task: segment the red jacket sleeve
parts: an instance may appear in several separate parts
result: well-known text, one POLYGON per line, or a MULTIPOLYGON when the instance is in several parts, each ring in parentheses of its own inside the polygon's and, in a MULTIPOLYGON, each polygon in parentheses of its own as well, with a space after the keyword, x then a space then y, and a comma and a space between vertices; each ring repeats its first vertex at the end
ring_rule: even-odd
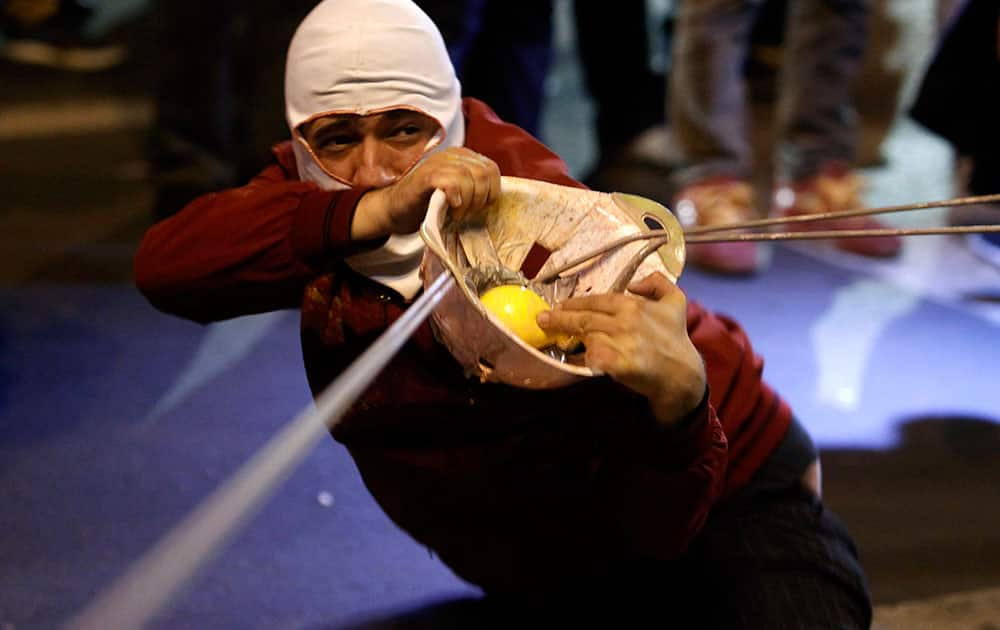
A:
POLYGON ((762 378, 763 359, 756 354, 745 331, 732 319, 709 311, 694 301, 689 301, 687 314, 688 334, 705 361, 710 394, 709 404, 717 413, 728 442, 726 482, 722 498, 727 498, 746 484, 784 437, 792 418, 791 409, 762 378))
POLYGON ((357 252, 360 245, 349 240, 350 225, 357 201, 366 190, 320 191, 315 185, 297 180, 288 174, 294 167, 288 142, 274 148, 278 163, 271 165, 243 187, 201 196, 176 215, 153 226, 144 236, 135 255, 135 282, 142 293, 160 310, 204 323, 269 310, 300 307, 304 285, 321 271, 326 256, 357 252))
POLYGON ((663 429, 650 415, 649 422, 656 426, 641 444, 624 444, 620 455, 603 464, 599 476, 609 500, 609 512, 615 515, 632 551, 641 555, 666 560, 674 559, 684 551, 700 530, 726 485, 727 441, 707 392, 705 398, 679 429, 663 429))

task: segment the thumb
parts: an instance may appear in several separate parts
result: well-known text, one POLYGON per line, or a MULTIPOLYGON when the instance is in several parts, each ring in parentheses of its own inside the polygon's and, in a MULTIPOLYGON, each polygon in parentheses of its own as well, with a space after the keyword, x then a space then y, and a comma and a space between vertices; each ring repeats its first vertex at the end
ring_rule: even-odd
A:
POLYGON ((637 281, 633 282, 627 287, 628 291, 634 294, 654 300, 658 301, 674 290, 678 290, 675 285, 668 280, 661 272, 654 272, 637 281))

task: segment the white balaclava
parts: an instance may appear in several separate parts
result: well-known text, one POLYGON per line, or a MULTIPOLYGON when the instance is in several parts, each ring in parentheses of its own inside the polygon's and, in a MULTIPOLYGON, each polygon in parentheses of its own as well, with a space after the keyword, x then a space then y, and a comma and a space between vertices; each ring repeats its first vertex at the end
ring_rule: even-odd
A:
MULTIPOLYGON (((415 110, 436 120, 441 128, 426 146, 424 155, 449 147, 464 145, 464 120, 461 108, 460 86, 441 36, 433 22, 411 0, 325 0, 319 3, 297 28, 287 54, 285 84, 286 116, 291 132, 299 177, 326 190, 346 190, 351 185, 326 170, 315 156, 298 129, 305 122, 330 114, 371 114, 399 108, 415 110)), ((391 236, 381 248, 345 259, 353 269, 399 292, 409 300, 422 288, 419 271, 424 246, 417 233, 391 236)))

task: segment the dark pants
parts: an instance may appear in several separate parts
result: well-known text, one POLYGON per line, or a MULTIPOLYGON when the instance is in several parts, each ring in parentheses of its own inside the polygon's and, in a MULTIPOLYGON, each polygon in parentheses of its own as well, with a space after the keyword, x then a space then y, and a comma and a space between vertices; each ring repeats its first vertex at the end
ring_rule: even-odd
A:
POLYGON ((436 604, 420 610, 352 626, 353 630, 560 628, 660 628, 730 630, 866 629, 870 626, 872 613, 866 580, 856 558, 853 542, 836 517, 814 496, 804 490, 789 489, 783 492, 770 493, 715 514, 684 558, 674 563, 635 562, 600 583, 566 584, 556 592, 531 600, 492 596, 436 604))
POLYGON ((689 621, 681 627, 787 629, 808 628, 868 628, 871 621, 871 604, 866 579, 857 559, 854 543, 839 520, 820 500, 804 489, 792 488, 785 491, 758 496, 754 501, 732 507, 714 515, 685 559, 689 571, 673 578, 689 582, 681 586, 681 592, 689 592, 682 605, 689 621))
POLYGON ((664 121, 665 93, 665 78, 651 69, 647 23, 649 19, 645 0, 620 0, 614 4, 614 10, 610 10, 607 3, 594 0, 576 0, 573 4, 578 51, 585 85, 593 100, 596 117, 596 127, 599 158, 613 159, 637 136, 648 128, 664 121))
MULTIPOLYGON (((752 172, 750 147, 745 127, 748 108, 743 76, 756 17, 765 5, 764 0, 679 0, 673 43, 669 93, 669 115, 682 165, 674 177, 677 188, 718 175, 747 176, 752 172)), ((853 162, 858 129, 853 95, 866 40, 870 0, 799 0, 789 3, 783 38, 785 50, 776 110, 777 173, 781 179, 797 180, 816 174, 826 162, 853 162)))
POLYGON ((575 587, 559 610, 548 609, 547 613, 563 619, 567 613, 583 622, 598 619, 608 627, 744 629, 869 628, 872 613, 869 589, 852 539, 838 518, 811 492, 802 487, 800 479, 807 466, 816 459, 816 451, 807 433, 796 421, 779 447, 746 487, 713 512, 688 552, 677 563, 635 562, 603 584, 575 587))
POLYGON ((286 52, 294 30, 318 0, 275 2, 269 0, 200 2, 189 0, 155 3, 156 38, 160 52, 157 65, 156 116, 151 136, 151 165, 156 194, 154 216, 157 220, 172 215, 197 196, 243 183, 271 162, 270 146, 289 137, 284 112, 283 78, 286 52))
MULTIPOLYGON (((545 84, 553 59, 553 6, 551 0, 416 0, 418 4, 440 28, 463 88, 463 95, 481 99, 493 108, 501 118, 539 136, 545 97, 545 84)), ((606 3, 593 0, 577 0, 573 5, 574 25, 584 81, 594 101, 599 153, 613 154, 647 128, 663 120, 664 94, 663 77, 650 71, 646 4, 644 0, 620 0, 610 12, 606 3)))
POLYGON ((911 113, 916 120, 951 143, 958 153, 972 158, 973 162, 969 191, 973 194, 988 194, 1000 192, 1000 155, 997 150, 997 140, 1000 136, 1000 59, 998 53, 998 23, 1000 8, 996 0, 970 0, 965 2, 956 20, 949 27, 925 74, 911 113))
POLYGON ((553 590, 535 598, 489 596, 437 604, 419 611, 355 626, 355 630, 395 629, 524 628, 639 628, 796 630, 801 629, 861 629, 870 627, 872 612, 866 577, 860 566, 853 541, 837 517, 817 497, 798 483, 802 473, 815 456, 815 450, 805 431, 795 423, 787 437, 747 487, 714 511, 695 541, 682 558, 671 563, 648 560, 630 561, 603 579, 553 585, 553 590))
POLYGON ((538 136, 544 93, 544 85, 552 60, 551 32, 552 28, 552 0, 519 0, 504 2, 492 0, 416 0, 418 4, 436 24, 441 32, 461 83, 463 96, 475 97, 489 104, 503 120, 517 125, 534 135, 538 136))

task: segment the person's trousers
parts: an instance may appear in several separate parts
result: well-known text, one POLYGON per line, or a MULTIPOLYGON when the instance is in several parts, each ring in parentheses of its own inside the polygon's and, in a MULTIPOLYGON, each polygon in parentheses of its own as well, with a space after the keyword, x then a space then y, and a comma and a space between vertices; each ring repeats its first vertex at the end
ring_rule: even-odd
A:
POLYGON ((515 124, 535 136, 539 135, 545 83, 552 61, 552 36, 553 8, 551 0, 416 0, 416 4, 434 21, 442 34, 457 74, 462 84, 462 94, 483 100, 505 121, 515 124))
MULTIPOLYGON (((776 173, 780 178, 795 180, 815 174, 825 162, 853 162, 858 130, 854 92, 866 42, 869 0, 794 0, 789 2, 776 110, 776 173)), ((743 76, 754 20, 765 0, 680 0, 676 18, 668 104, 669 117, 682 161, 676 180, 678 187, 715 175, 749 177, 751 169, 746 123, 749 110, 743 76)))
POLYGON ((562 584, 557 591, 531 600, 489 595, 474 606, 457 609, 462 615, 437 615, 437 627, 479 627, 492 628, 531 627, 681 628, 688 630, 790 630, 829 628, 860 630, 870 628, 872 610, 867 581, 857 559, 854 543, 837 517, 816 496, 803 489, 791 488, 758 496, 755 500, 713 515, 687 553, 675 562, 635 561, 597 582, 562 584))
POLYGON ((200 2, 192 0, 174 0, 153 5, 157 52, 156 113, 150 140, 150 162, 156 194, 154 217, 157 221, 173 214, 199 195, 237 185, 251 178, 272 160, 271 146, 289 136, 284 114, 283 80, 287 47, 297 26, 318 0, 296 0, 281 2, 269 0, 200 2))
POLYGON ((949 141, 959 154, 972 158, 974 164, 967 190, 973 194, 989 194, 1000 192, 1000 155, 997 150, 997 140, 1000 136, 1000 34, 1000 5, 994 0, 970 0, 965 2, 955 20, 948 28, 926 71, 910 113, 916 121, 949 141))
POLYGON ((792 424, 781 444, 745 487, 713 511, 687 551, 680 558, 670 561, 647 558, 625 559, 611 570, 594 575, 570 577, 539 593, 498 595, 446 601, 371 624, 357 626, 353 630, 406 629, 611 628, 676 628, 686 630, 866 629, 871 625, 872 609, 867 580, 859 562, 854 543, 842 523, 802 482, 803 473, 815 459, 816 451, 806 431, 797 422, 792 424))
POLYGON ((815 628, 865 629, 871 624, 872 610, 867 578, 859 562, 854 542, 841 522, 814 493, 803 487, 803 472, 816 460, 817 452, 806 430, 794 420, 781 444, 745 487, 714 510, 684 556, 671 562, 643 558, 628 562, 600 579, 562 585, 556 593, 526 605, 497 605, 500 617, 539 617, 545 626, 562 625, 596 627, 777 630, 815 628))

